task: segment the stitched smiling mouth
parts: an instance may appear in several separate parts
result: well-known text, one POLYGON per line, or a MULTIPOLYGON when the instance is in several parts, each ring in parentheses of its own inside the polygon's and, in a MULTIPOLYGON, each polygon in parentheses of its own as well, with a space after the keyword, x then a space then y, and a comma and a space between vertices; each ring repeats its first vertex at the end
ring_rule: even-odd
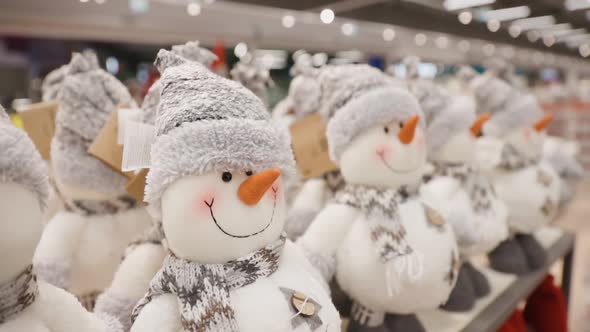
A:
POLYGON ((377 154, 384 165, 391 171, 395 173, 408 174, 416 171, 414 170, 416 169, 410 170, 398 170, 390 166, 385 159, 383 155, 384 154, 378 153, 377 154))
POLYGON ((204 202, 209 208, 211 216, 215 224, 218 228, 220 230, 225 234, 231 237, 238 238, 246 238, 257 235, 265 231, 272 223, 273 222, 276 205, 276 195, 277 191, 273 186, 272 188, 274 195, 273 211, 270 219, 266 226, 265 226, 260 230, 251 234, 245 235, 238 235, 232 234, 223 229, 220 225, 215 217, 212 209, 214 202, 214 198, 212 198, 211 203, 210 203, 205 200, 204 202))

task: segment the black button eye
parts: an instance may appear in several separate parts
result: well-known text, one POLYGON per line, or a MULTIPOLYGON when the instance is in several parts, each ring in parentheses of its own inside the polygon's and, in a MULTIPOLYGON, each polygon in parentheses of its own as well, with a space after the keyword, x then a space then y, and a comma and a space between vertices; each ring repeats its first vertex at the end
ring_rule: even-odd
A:
POLYGON ((402 129, 404 125, 404 123, 402 122, 399 123, 399 128, 402 129))
POLYGON ((175 127, 180 127, 181 123, 180 122, 176 122, 178 123, 175 123, 175 127))
POLYGON ((248 176, 254 175, 252 174, 254 173, 250 170, 248 171, 247 171, 244 173, 248 176))
POLYGON ((232 174, 229 172, 223 172, 222 175, 222 180, 225 182, 230 182, 232 179, 232 174))
POLYGON ((386 134, 389 133, 389 128, 390 127, 386 126, 384 127, 384 131, 386 134))

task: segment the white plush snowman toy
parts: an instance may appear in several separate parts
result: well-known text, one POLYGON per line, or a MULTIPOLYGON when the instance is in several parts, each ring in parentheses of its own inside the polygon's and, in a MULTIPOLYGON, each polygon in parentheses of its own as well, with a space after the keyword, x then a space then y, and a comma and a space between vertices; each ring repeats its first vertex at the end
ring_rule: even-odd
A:
POLYGON ((292 171, 294 162, 287 134, 272 125, 269 115, 260 99, 240 84, 215 75, 198 63, 186 61, 162 49, 158 54, 157 65, 162 75, 163 88, 156 123, 156 137, 151 152, 151 165, 147 180, 146 198, 157 217, 161 219, 169 251, 161 269, 151 282, 149 291, 134 310, 132 331, 238 331, 242 332, 275 331, 340 331, 340 317, 332 303, 325 284, 299 248, 281 236, 285 217, 285 203, 283 189, 283 177, 292 171))
POLYGON ((508 223, 512 235, 489 254, 491 267, 503 272, 518 274, 523 274, 539 268, 545 264, 546 253, 534 236, 535 231, 548 224, 556 215, 560 192, 560 179, 553 168, 541 160, 545 129, 551 121, 551 115, 544 116, 534 96, 514 90, 510 85, 488 73, 475 77, 471 83, 479 110, 491 114, 491 119, 484 124, 483 135, 478 141, 478 161, 482 169, 486 169, 494 184, 497 194, 507 205, 509 212, 508 223))
MULTIPOLYGON (((129 331, 131 324, 131 315, 134 307, 147 291, 149 287, 149 283, 161 266, 166 254, 166 247, 160 222, 156 221, 148 231, 134 240, 126 250, 125 255, 118 268, 109 287, 97 298, 94 312, 115 317, 119 320, 125 331, 129 331)), ((200 47, 198 41, 191 41, 181 45, 173 45, 171 52, 190 61, 196 61, 207 67, 216 59, 215 55, 207 49, 200 47)), ((150 125, 154 125, 162 89, 162 83, 159 79, 150 87, 141 107, 143 112, 141 122, 150 125)))
POLYGON ((475 164, 476 140, 484 123, 489 118, 489 114, 484 114, 476 119, 474 98, 470 96, 452 96, 432 81, 418 80, 409 83, 411 91, 418 97, 426 116, 429 165, 420 191, 422 199, 429 205, 441 212, 446 221, 453 227, 459 247, 462 263, 457 283, 443 309, 450 311, 467 311, 473 307, 477 298, 487 295, 491 288, 485 276, 468 261, 473 256, 486 254, 508 237, 507 217, 509 213, 504 203, 497 197, 489 179, 477 169, 475 164))
POLYGON ((86 311, 74 296, 37 278, 31 264, 34 251, 43 230, 42 221, 42 211, 45 206, 48 195, 47 170, 44 162, 32 142, 25 133, 12 125, 3 108, 0 106, 0 249, 3 256, 0 260, 0 332, 50 332, 79 331, 100 332, 107 331, 105 325, 96 317, 86 311))
POLYGON ((459 256, 453 231, 437 211, 423 203, 417 194, 427 153, 424 132, 423 114, 417 101, 408 91, 391 85, 391 79, 376 69, 365 65, 346 65, 324 68, 319 77, 322 90, 322 114, 328 119, 327 136, 331 158, 338 164, 347 185, 318 215, 299 241, 317 266, 322 269, 326 278, 335 273, 336 280, 353 301, 349 331, 424 331, 414 313, 420 310, 434 309, 445 303, 455 283, 459 267, 459 256))
POLYGON ((39 277, 78 296, 87 308, 92 308, 97 295, 109 285, 128 244, 150 227, 151 219, 145 208, 141 207, 126 191, 127 178, 87 153, 88 148, 113 112, 121 103, 133 106, 134 102, 124 85, 111 75, 97 67, 97 62, 75 53, 68 67, 68 74, 62 82, 59 94, 59 109, 56 119, 56 132, 51 145, 51 161, 57 189, 64 200, 65 210, 58 213, 47 224, 34 257, 35 267, 39 277))

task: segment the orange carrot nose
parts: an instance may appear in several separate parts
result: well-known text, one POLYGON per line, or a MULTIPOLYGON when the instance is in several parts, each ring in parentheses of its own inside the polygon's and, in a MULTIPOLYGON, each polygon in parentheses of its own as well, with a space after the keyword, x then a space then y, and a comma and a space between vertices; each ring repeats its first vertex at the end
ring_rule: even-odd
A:
POLYGON ((542 131, 550 124, 553 119, 553 115, 551 114, 547 114, 540 120, 536 123, 535 122, 534 127, 537 132, 541 132, 542 131))
POLYGON ((490 117, 490 113, 484 113, 474 122, 470 129, 472 133, 475 137, 479 136, 483 127, 484 123, 489 120, 490 117))
POLYGON ((272 185, 275 181, 281 174, 281 170, 274 168, 251 176, 241 183, 238 192, 238 196, 242 202, 243 202, 247 205, 256 205, 261 199, 266 192, 272 185))
POLYGON ((405 123, 403 127, 398 134, 398 138, 402 143, 407 144, 411 143, 414 137, 415 132, 417 125, 419 121, 419 117, 418 115, 414 115, 405 123))

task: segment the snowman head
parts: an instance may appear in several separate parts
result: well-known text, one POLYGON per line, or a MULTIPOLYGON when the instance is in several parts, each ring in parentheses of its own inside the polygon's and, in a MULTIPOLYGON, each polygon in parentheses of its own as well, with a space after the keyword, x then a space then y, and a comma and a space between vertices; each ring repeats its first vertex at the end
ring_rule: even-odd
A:
POLYGON ((542 156, 543 147, 546 135, 546 128, 552 120, 552 115, 548 114, 531 126, 522 126, 515 129, 506 136, 506 142, 510 144, 519 152, 524 156, 530 159, 538 159, 542 156))
POLYGON ((426 144, 424 136, 424 124, 423 115, 417 101, 407 90, 392 84, 390 79, 378 70, 364 65, 349 65, 323 69, 319 76, 323 90, 321 112, 328 121, 326 134, 331 159, 339 165, 342 174, 347 183, 389 188, 394 188, 402 185, 413 184, 419 181, 421 169, 426 157, 426 144))
POLYGON ((420 176, 420 170, 426 158, 426 149, 423 129, 418 128, 419 115, 413 115, 404 122, 400 121, 393 121, 373 126, 352 140, 350 144, 342 153, 340 160, 340 166, 341 172, 347 183, 369 185, 379 187, 395 188, 403 185, 416 183, 420 176))
POLYGON ((2 257, 0 261, 0 284, 12 279, 25 269, 31 263, 34 251, 42 233, 42 209, 47 198, 47 171, 44 162, 33 144, 25 133, 10 124, 4 111, 0 106, 0 198, 0 251, 2 257))
POLYGON ((483 125, 490 117, 489 113, 484 113, 467 129, 464 128, 452 134, 447 140, 437 151, 432 153, 431 160, 453 163, 471 163, 475 160, 476 150, 476 140, 481 134, 481 129, 483 125))
POLYGON ((157 133, 151 152, 151 166, 146 185, 146 201, 150 203, 150 208, 161 221, 169 248, 178 257, 202 263, 222 263, 238 258, 263 247, 278 239, 282 231, 285 217, 285 204, 282 180, 291 173, 294 163, 288 133, 274 126, 261 100, 239 83, 225 79, 211 72, 199 63, 187 61, 169 52, 161 50, 156 61, 162 73, 162 90, 156 122, 157 133))

